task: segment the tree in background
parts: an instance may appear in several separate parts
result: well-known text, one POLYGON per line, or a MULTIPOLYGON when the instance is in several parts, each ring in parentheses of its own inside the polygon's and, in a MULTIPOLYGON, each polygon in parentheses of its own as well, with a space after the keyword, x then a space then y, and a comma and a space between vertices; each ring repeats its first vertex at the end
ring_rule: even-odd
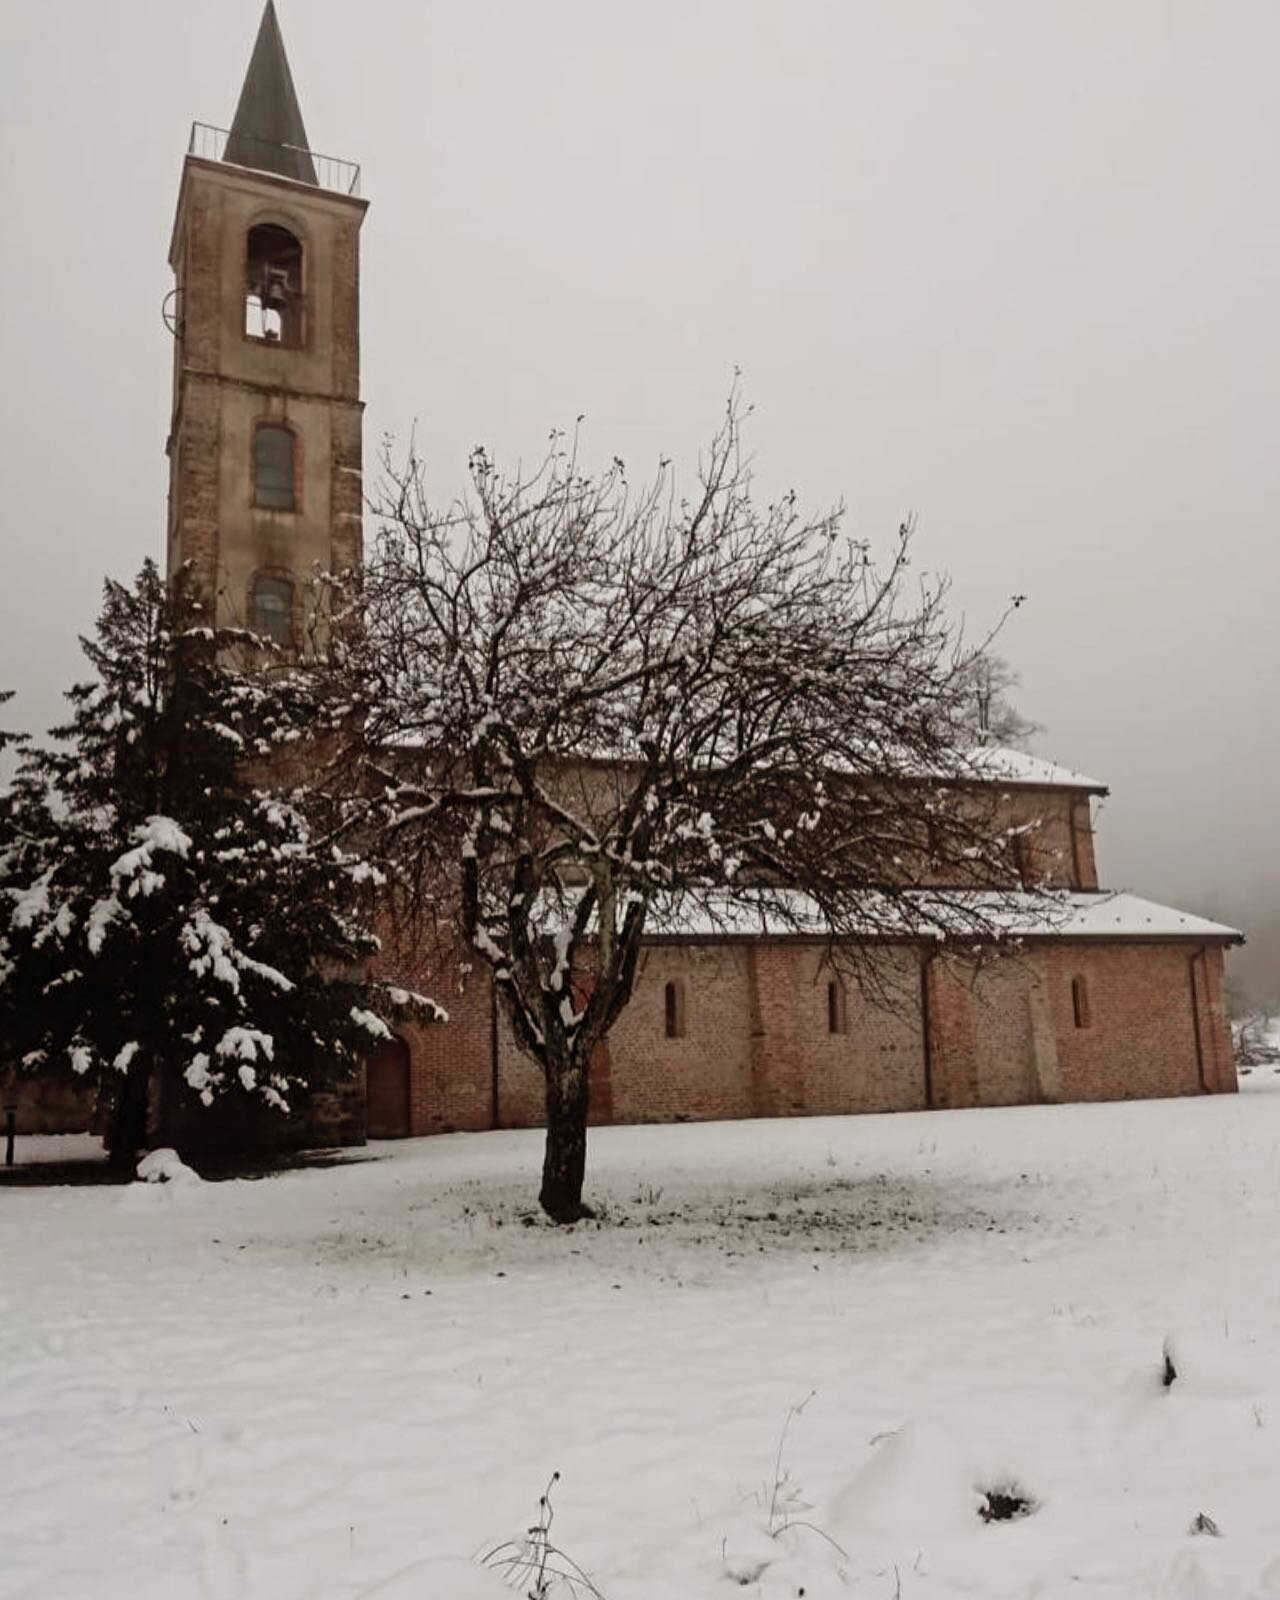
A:
MULTIPOLYGON (((33 841, 22 822, 20 804, 14 786, 6 785, 0 792, 0 1078, 6 1074, 19 1021, 14 996, 15 949, 11 925, 14 900, 10 891, 26 883, 34 873, 31 854, 33 841)), ((0 754, 26 743, 25 737, 0 729, 0 754)), ((0 707, 13 699, 12 692, 0 692, 0 707)))
POLYGON ((668 470, 637 492, 619 463, 593 479, 558 438, 538 474, 508 479, 479 451, 471 461, 472 494, 443 512, 428 505, 420 461, 391 476, 380 538, 364 573, 364 608, 342 700, 362 707, 360 752, 382 792, 374 823, 384 849, 436 910, 451 906, 459 943, 488 963, 516 1040, 544 1075, 547 1133, 540 1201, 559 1222, 582 1216, 590 1061, 632 995, 645 930, 687 928, 708 934, 764 928, 826 940, 832 962, 866 965, 875 936, 997 935, 1001 910, 989 893, 922 893, 921 882, 1010 883, 1009 850, 976 795, 964 757, 981 655, 958 644, 944 616, 945 584, 911 581, 906 529, 886 570, 840 532, 838 515, 805 520, 792 497, 759 507, 740 450, 740 414, 732 402, 689 502, 676 501, 668 470))
POLYGON ((1025 749, 1032 737, 1043 730, 1041 725, 1025 717, 1016 707, 1013 696, 1021 683, 1020 677, 1005 658, 989 650, 983 650, 976 655, 971 663, 968 709, 964 720, 973 744, 1025 749))
POLYGON ((114 1160, 128 1164, 149 1140, 149 1114, 158 1097, 166 1116, 230 1097, 283 1114, 310 1088, 350 1073, 400 1017, 436 1015, 431 1002, 365 976, 377 946, 370 922, 384 877, 364 855, 331 842, 337 814, 311 782, 310 746, 316 712, 311 675, 269 655, 269 642, 208 627, 183 575, 170 591, 149 561, 131 588, 109 581, 94 639, 82 642, 95 676, 69 691, 71 715, 49 746, 27 748, 21 763, 13 808, 28 845, 6 880, 10 1049, 27 1072, 70 1072, 97 1085, 111 1107, 107 1141, 114 1160))

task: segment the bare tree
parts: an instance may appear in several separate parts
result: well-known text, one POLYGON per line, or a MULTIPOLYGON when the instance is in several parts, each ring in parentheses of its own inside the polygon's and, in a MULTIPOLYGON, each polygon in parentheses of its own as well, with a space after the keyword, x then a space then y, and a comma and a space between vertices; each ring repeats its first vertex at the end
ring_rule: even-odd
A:
POLYGON ((986 649, 973 658, 970 673, 971 680, 965 721, 974 744, 1025 748, 1032 737, 1042 731, 1042 726, 1023 715, 1015 704, 1013 695, 1021 686, 1020 676, 1003 656, 986 649))
POLYGON ((547 1136, 540 1204, 557 1221, 582 1216, 590 1060, 632 995, 645 930, 770 928, 826 940, 829 960, 857 967, 870 959, 876 939, 999 934, 999 900, 981 886, 1010 883, 1008 842, 994 826, 962 754, 977 654, 957 642, 944 615, 945 583, 912 579, 907 528, 884 571, 840 531, 838 512, 806 521, 791 495, 762 508, 753 499, 735 398, 701 465, 696 495, 679 500, 665 464, 649 485, 634 491, 619 461, 595 478, 581 472, 573 443, 557 435, 539 472, 507 478, 478 450, 471 461, 472 493, 443 513, 429 506, 419 459, 390 473, 343 710, 358 702, 379 799, 376 826, 406 876, 448 914, 460 942, 488 963, 518 1044, 545 1074, 547 1136))

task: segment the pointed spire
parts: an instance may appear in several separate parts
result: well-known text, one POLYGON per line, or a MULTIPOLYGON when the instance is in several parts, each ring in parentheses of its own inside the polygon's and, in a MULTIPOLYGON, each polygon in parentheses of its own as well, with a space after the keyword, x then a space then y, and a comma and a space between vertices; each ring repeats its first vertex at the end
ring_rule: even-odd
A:
POLYGON ((314 185, 317 179, 273 1, 267 1, 223 157, 227 162, 273 173, 314 185))

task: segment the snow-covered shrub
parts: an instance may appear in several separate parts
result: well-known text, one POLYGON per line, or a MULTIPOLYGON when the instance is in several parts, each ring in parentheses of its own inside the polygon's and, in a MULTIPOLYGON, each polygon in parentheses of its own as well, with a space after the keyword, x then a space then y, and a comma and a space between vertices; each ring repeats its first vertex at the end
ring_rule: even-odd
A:
POLYGON ((174 1183, 181 1184, 193 1184, 201 1182, 198 1174, 181 1160, 176 1151, 171 1148, 162 1148, 150 1152, 139 1161, 136 1171, 137 1179, 143 1183, 156 1184, 174 1183))

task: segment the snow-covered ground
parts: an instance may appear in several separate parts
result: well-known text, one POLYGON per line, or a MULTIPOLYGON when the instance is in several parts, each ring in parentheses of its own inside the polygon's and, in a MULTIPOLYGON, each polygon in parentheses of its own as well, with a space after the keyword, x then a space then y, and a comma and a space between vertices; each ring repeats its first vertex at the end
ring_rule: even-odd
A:
MULTIPOLYGON (((1256 1069, 1230 1099, 593 1131, 590 1186, 603 1220, 561 1232, 533 1215, 538 1134, 471 1135, 376 1146, 345 1163, 259 1181, 0 1189, 0 1596, 66 1600, 462 1600, 510 1592, 472 1557, 531 1525, 544 1484, 558 1470, 552 1540, 590 1574, 606 1600, 693 1600, 730 1594, 920 1600, 943 1596, 1213 1600, 1280 1598, 1280 1072, 1256 1069), (979 1513, 986 1490, 1027 1496, 1035 1510, 1020 1520, 985 1523, 979 1513)), ((23 1156, 69 1158, 83 1144, 32 1140, 23 1156)))

